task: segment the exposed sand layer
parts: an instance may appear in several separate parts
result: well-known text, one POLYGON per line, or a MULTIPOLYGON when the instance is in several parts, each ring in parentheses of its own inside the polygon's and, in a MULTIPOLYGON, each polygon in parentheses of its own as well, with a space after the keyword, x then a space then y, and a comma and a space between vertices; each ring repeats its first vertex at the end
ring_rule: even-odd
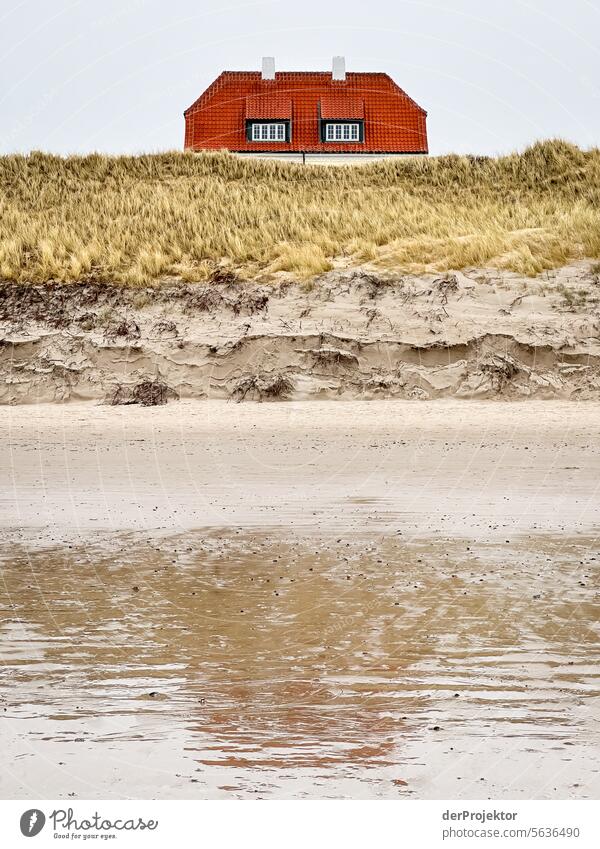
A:
POLYGON ((427 399, 448 396, 467 398, 600 398, 600 284, 591 264, 583 262, 533 279, 487 269, 437 276, 412 277, 364 270, 331 272, 305 286, 283 278, 275 283, 243 283, 225 275, 221 281, 203 285, 166 285, 152 289, 135 290, 94 284, 30 286, 4 285, 0 290, 0 404, 111 398, 117 385, 132 386, 156 377, 179 397, 236 399, 395 398, 427 399))
POLYGON ((98 529, 147 529, 155 533, 210 526, 257 527, 286 526, 290 532, 401 532, 406 536, 439 534, 513 540, 512 534, 547 530, 574 533, 595 528, 600 515, 600 405, 596 402, 534 401, 505 403, 443 399, 435 401, 323 402, 291 402, 283 404, 236 403, 224 401, 179 401, 160 407, 109 407, 92 403, 6 407, 0 411, 0 527, 19 530, 38 529, 46 541, 98 529))

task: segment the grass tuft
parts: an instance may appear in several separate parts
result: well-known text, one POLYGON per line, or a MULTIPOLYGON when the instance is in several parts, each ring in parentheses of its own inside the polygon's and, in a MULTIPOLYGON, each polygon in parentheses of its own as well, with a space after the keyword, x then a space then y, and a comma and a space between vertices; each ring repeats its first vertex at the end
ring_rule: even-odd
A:
POLYGON ((196 154, 175 152, 152 155, 112 157, 95 154, 63 158, 42 153, 0 157, 0 278, 16 282, 78 281, 115 282, 132 287, 172 280, 233 283, 237 278, 284 270, 305 279, 329 270, 339 257, 345 266, 368 261, 377 266, 416 272, 426 269, 439 271, 470 266, 496 266, 531 276, 579 257, 600 258, 600 149, 585 151, 560 140, 537 143, 522 153, 498 158, 457 156, 389 160, 359 167, 308 166, 240 158, 225 152, 196 154))

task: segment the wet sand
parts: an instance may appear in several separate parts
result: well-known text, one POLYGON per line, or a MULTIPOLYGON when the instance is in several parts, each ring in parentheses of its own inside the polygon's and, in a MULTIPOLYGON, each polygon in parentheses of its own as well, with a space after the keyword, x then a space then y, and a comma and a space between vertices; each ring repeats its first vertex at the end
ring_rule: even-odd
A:
POLYGON ((596 798, 600 795, 598 645, 598 404, 443 402, 263 404, 181 403, 159 409, 107 408, 87 404, 4 409, 0 448, 2 564, 0 734, 6 763, 0 778, 0 798, 77 798, 596 798))
POLYGON ((600 791, 598 701, 598 549, 595 540, 545 538, 514 546, 408 543, 396 538, 318 538, 289 544, 284 535, 223 532, 189 533, 157 543, 132 534, 107 538, 84 548, 14 549, 4 566, 2 739, 5 762, 0 787, 3 797, 368 798, 597 798, 600 791))

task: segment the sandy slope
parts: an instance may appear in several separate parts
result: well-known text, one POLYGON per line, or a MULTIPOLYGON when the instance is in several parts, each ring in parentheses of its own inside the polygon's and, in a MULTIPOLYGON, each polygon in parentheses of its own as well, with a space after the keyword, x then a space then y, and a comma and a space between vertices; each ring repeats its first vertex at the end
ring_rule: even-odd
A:
POLYGON ((489 271, 419 279, 336 271, 310 287, 235 283, 135 291, 95 286, 0 288, 0 541, 4 569, 3 657, 10 693, 3 700, 3 742, 10 764, 0 784, 3 797, 204 797, 490 798, 597 798, 597 593, 600 415, 600 355, 597 280, 586 263, 531 281, 489 271), (99 404, 114 388, 157 376, 183 399, 153 408, 99 404), (288 403, 255 403, 270 394, 291 396, 288 403))
POLYGON ((183 285, 137 290, 95 285, 20 287, 8 284, 0 289, 0 403, 104 399, 119 384, 132 385, 156 376, 182 397, 259 399, 264 397, 343 398, 529 397, 600 398, 600 285, 591 264, 584 262, 531 279, 486 269, 439 276, 412 277, 366 269, 331 272, 307 286, 281 278, 277 283, 242 283, 229 279, 205 285, 183 285))

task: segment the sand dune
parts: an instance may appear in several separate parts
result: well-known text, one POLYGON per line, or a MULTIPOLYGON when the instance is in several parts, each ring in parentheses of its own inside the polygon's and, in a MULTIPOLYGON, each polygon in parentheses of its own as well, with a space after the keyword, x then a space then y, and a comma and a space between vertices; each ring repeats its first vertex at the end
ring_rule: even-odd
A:
POLYGON ((281 275, 278 283, 242 283, 232 280, 206 285, 175 285, 135 290, 100 285, 18 286, 7 283, 0 291, 0 403, 109 399, 118 385, 129 387, 156 377, 181 398, 232 398, 240 400, 342 398, 396 398, 427 399, 449 396, 465 398, 600 398, 600 284, 591 264, 583 262, 532 278, 486 269, 417 277, 375 273, 369 269, 330 272, 306 286, 281 275))

